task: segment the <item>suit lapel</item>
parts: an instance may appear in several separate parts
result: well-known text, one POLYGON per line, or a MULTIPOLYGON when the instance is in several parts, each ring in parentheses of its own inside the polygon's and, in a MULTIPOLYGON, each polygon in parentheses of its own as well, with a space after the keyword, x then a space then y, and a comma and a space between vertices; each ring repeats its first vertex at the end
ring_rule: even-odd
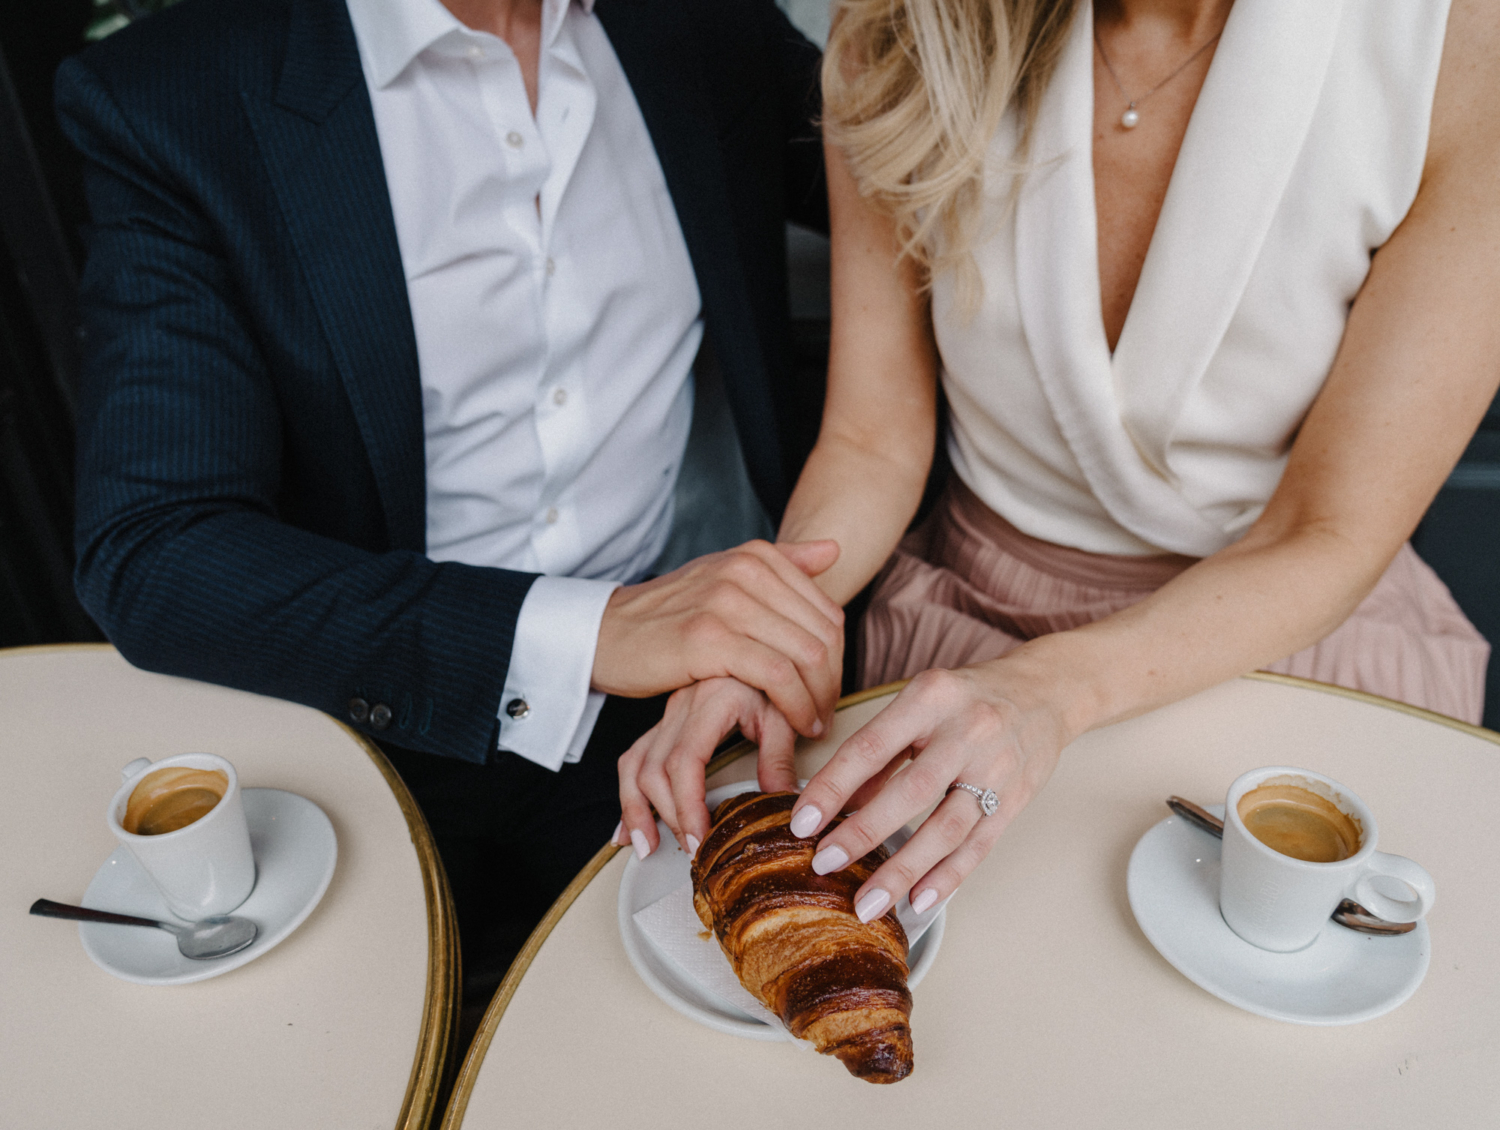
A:
POLYGON ((708 330, 714 345, 741 441, 748 472, 761 491, 779 507, 784 491, 774 410, 767 390, 767 362, 754 318, 738 248, 724 166, 702 72, 703 49, 692 36, 687 17, 679 5, 637 0, 599 0, 595 9, 631 87, 652 140, 695 271, 708 330))
POLYGON ((247 93, 242 98, 364 442, 380 494, 392 548, 425 549, 425 464, 420 379, 410 307, 374 120, 347 11, 341 0, 293 0, 285 60, 271 100, 247 93))

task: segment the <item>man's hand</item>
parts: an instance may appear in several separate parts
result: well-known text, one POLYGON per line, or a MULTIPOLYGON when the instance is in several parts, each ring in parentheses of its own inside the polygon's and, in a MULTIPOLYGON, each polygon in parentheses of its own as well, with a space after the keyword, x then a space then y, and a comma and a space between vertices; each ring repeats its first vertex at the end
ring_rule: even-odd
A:
POLYGON ((616 590, 606 607, 599 634, 592 679, 594 690, 630 697, 646 697, 725 675, 763 692, 784 718, 802 735, 818 736, 830 721, 840 687, 843 641, 843 611, 810 580, 838 559, 838 544, 826 540, 775 546, 760 540, 695 560, 660 578, 616 590))

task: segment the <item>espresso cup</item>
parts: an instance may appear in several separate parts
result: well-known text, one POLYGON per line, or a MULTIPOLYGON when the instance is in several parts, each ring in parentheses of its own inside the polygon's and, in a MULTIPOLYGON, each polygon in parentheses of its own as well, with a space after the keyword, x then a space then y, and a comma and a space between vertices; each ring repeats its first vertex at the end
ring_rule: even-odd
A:
POLYGON ((1369 808, 1352 791, 1320 773, 1289 767, 1269 767, 1249 771, 1234 781, 1226 796, 1219 903, 1224 920, 1239 937, 1262 949, 1279 952, 1298 951, 1315 941, 1341 900, 1350 897, 1381 918, 1400 923, 1417 921, 1429 912, 1435 897, 1435 884, 1426 870, 1408 858, 1377 852, 1378 826, 1369 808))
POLYGON ((190 921, 228 913, 247 899, 255 883, 255 869, 239 783, 232 763, 211 753, 187 753, 153 762, 142 757, 122 769, 123 781, 106 811, 110 830, 137 860, 176 917, 190 921))

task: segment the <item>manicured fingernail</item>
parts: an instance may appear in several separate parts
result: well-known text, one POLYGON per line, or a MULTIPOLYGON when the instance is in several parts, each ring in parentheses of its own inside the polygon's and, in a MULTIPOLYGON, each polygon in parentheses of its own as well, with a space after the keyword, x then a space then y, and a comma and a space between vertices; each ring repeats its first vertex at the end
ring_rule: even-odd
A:
POLYGON ((699 848, 700 842, 695 836, 689 833, 686 837, 687 845, 690 853, 695 855, 699 848))
POLYGON ((936 901, 938 896, 936 890, 930 888, 923 891, 912 900, 912 911, 919 915, 931 908, 936 901))
POLYGON ((643 860, 650 854, 650 848, 647 840, 643 832, 637 829, 630 832, 630 839, 638 859, 643 860))
POLYGON ((862 923, 868 923, 883 913, 890 904, 890 895, 885 890, 875 889, 866 894, 856 906, 856 914, 862 923))
POLYGON ((816 718, 811 728, 812 736, 816 737, 821 735, 824 731, 824 723, 819 719, 816 718))
POLYGON ((611 845, 622 846, 622 842, 623 820, 617 824, 612 834, 609 841, 611 845))
POLYGON ((806 838, 812 835, 820 825, 822 821, 822 813, 816 806, 808 805, 803 807, 794 814, 790 823, 791 833, 799 838, 806 838))
POLYGON ((812 860, 812 868, 816 874, 825 875, 841 869, 846 866, 849 861, 849 856, 843 849, 835 845, 830 845, 817 852, 812 860))

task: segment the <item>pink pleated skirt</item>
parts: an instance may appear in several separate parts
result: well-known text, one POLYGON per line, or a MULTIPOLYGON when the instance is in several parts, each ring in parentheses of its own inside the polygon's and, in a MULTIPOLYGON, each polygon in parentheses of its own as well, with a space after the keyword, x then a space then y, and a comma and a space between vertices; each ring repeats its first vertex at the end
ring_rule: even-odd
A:
MULTIPOLYGON (((1130 557, 1095 554, 1028 537, 987 507, 955 475, 930 518, 905 538, 880 575, 859 638, 863 687, 908 678, 928 668, 955 668, 992 659, 1039 635, 1078 627, 1135 604, 1195 562, 1180 556, 1130 557)), ((1478 724, 1482 715, 1489 645, 1463 614, 1440 579, 1406 543, 1372 591, 1342 625, 1318 643, 1275 664, 1267 669, 1377 694, 1478 724)))

